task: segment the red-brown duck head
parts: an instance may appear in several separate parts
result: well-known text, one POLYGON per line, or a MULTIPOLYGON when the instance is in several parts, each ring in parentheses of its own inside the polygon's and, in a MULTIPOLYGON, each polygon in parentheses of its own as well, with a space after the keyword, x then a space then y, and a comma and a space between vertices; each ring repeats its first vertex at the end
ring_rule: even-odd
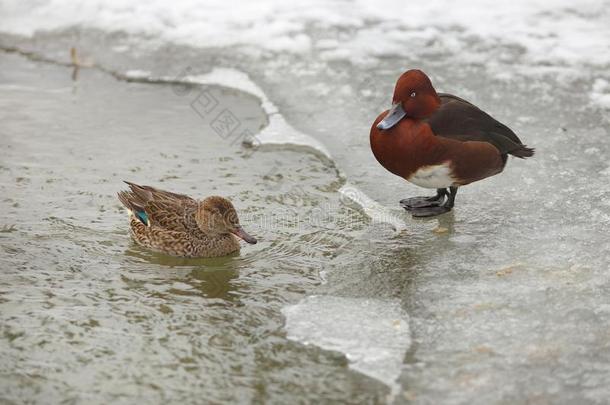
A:
POLYGON ((400 76, 395 86, 392 104, 392 107, 382 121, 377 124, 377 128, 383 130, 391 128, 396 125, 399 121, 405 117, 416 119, 423 119, 431 115, 440 105, 441 101, 432 84, 428 76, 420 70, 413 69, 407 71, 400 76))

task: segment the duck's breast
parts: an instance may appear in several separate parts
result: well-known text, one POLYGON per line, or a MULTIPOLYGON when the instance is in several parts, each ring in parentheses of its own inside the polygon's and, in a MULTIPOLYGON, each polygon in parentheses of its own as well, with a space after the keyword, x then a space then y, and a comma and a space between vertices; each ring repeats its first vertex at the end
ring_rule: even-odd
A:
POLYGON ((377 123, 386 115, 384 111, 373 124, 370 135, 371 149, 378 162, 389 171, 399 176, 409 180, 419 171, 416 181, 423 183, 442 183, 447 176, 447 169, 442 149, 439 145, 438 141, 427 124, 407 118, 402 120, 391 129, 381 130, 376 127, 377 123))

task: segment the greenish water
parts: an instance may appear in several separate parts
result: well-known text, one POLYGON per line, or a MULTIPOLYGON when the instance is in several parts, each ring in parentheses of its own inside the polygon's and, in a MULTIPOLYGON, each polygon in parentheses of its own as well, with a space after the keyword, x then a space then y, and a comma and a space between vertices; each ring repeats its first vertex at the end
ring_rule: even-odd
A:
MULTIPOLYGON (((286 151, 252 151, 219 136, 172 86, 125 83, 97 71, 82 70, 74 83, 69 69, 31 61, 17 55, 2 55, 1 104, 2 117, 0 190, 2 217, 0 238, 2 273, 0 279, 2 400, 11 403, 26 399, 36 402, 131 402, 138 398, 192 402, 265 401, 283 402, 295 397, 313 400, 321 395, 341 401, 347 391, 353 401, 381 398, 388 388, 349 370, 343 357, 292 342, 285 337, 280 309, 320 285, 319 271, 336 256, 336 248, 350 242, 357 227, 322 230, 309 220, 313 209, 324 205, 337 207, 337 215, 358 217, 362 226, 367 219, 339 204, 336 173, 311 155, 286 151), (194 260, 178 259, 147 252, 130 241, 126 214, 115 197, 123 178, 200 196, 221 194, 233 199, 245 227, 260 240, 256 246, 244 245, 241 254, 226 258, 194 260), (282 189, 283 182, 300 185, 298 192, 282 189), (321 384, 321 375, 333 375, 333 384, 321 384)), ((267 122, 257 99, 238 91, 208 86, 207 92, 230 106, 245 127, 256 131, 267 122)))

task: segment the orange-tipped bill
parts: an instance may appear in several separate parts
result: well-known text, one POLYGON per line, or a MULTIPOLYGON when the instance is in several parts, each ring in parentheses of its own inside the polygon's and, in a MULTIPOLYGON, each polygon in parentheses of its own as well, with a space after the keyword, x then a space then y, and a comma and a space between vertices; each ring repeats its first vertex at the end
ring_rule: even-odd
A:
POLYGON ((250 244, 256 244, 257 240, 246 232, 245 232, 241 226, 238 226, 231 231, 232 233, 241 239, 250 244))

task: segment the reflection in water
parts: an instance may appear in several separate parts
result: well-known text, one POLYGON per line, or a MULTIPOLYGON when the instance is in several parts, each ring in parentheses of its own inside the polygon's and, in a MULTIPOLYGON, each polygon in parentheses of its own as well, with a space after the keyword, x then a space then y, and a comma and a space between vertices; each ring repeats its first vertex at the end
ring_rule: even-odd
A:
POLYGON ((434 233, 439 236, 450 236, 455 234, 455 209, 446 213, 437 217, 417 219, 422 220, 425 222, 432 221, 437 221, 437 226, 433 230, 434 233))
MULTIPOLYGON (((199 266, 220 267, 228 263, 232 263, 233 258, 239 257, 240 253, 238 252, 223 257, 211 258, 189 258, 172 256, 146 249, 138 245, 131 241, 131 245, 125 252, 125 256, 133 257, 145 262, 157 265, 170 267, 199 266)), ((125 237, 130 238, 128 232, 125 237)))
POLYGON ((235 253, 227 256, 214 258, 184 258, 171 256, 156 252, 151 251, 139 246, 132 242, 132 246, 125 250, 125 256, 136 258, 141 262, 147 263, 165 268, 170 273, 172 268, 179 268, 192 269, 188 275, 180 276, 180 281, 186 283, 191 284, 207 298, 218 298, 228 300, 233 300, 236 295, 232 293, 235 287, 229 282, 239 276, 239 268, 243 266, 244 260, 240 258, 239 253, 235 253))
POLYGON ((208 298, 219 298, 227 300, 233 300, 235 296, 234 292, 236 288, 236 286, 230 282, 239 276, 239 271, 235 269, 224 268, 217 270, 212 270, 205 268, 199 268, 193 270, 190 274, 191 277, 202 282, 198 285, 198 289, 208 298))
POLYGON ((454 234, 455 232, 455 209, 445 214, 438 217, 437 216, 438 224, 437 229, 446 229, 448 234, 454 234))

